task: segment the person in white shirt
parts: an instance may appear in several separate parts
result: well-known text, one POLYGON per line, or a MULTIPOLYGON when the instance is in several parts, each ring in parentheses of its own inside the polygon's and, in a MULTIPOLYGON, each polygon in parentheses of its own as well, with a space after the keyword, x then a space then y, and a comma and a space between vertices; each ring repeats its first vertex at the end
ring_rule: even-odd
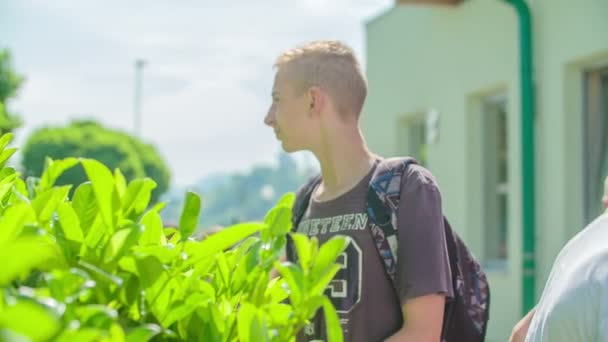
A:
MULTIPOLYGON (((608 209, 602 214, 569 241, 557 256, 539 302, 513 329, 510 342, 542 342, 608 341, 608 209)), ((605 180, 603 202, 605 207, 608 208, 608 176, 605 180)))

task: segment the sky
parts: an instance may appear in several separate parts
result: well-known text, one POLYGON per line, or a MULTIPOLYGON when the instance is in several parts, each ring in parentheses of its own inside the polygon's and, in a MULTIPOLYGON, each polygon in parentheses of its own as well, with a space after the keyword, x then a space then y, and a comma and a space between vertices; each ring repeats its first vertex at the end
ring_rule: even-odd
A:
MULTIPOLYGON (((271 130, 262 123, 270 101, 270 95, 274 73, 272 65, 279 52, 310 40, 323 39, 339 39, 350 45, 365 66, 365 23, 391 7, 393 0, 145 0, 52 0, 0 0, 0 48, 8 48, 12 53, 15 69, 27 78, 17 98, 8 104, 11 111, 19 113, 26 124, 17 131, 16 145, 21 144, 34 129, 50 125, 63 125, 74 119, 94 119, 109 127, 133 132, 134 66, 135 59, 144 59, 142 98, 142 138, 157 147, 172 171, 174 185, 190 185, 207 175, 222 172, 244 171, 256 164, 273 164, 280 147, 271 130)), ((297 153, 297 160, 310 160, 310 154, 297 153)))

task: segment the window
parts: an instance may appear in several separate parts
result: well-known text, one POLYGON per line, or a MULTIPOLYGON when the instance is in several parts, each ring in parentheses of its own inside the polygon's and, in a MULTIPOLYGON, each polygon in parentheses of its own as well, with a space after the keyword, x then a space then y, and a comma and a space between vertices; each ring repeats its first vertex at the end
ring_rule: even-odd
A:
POLYGON ((426 130, 426 124, 425 115, 420 114, 406 117, 402 119, 399 134, 399 153, 405 155, 413 157, 423 166, 427 166, 427 153, 426 130))
POLYGON ((494 95, 483 99, 481 105, 481 136, 483 140, 481 145, 482 181, 482 197, 483 227, 484 235, 483 244, 484 262, 489 265, 503 265, 507 258, 507 249, 509 218, 509 187, 508 168, 509 164, 506 95, 494 95))
POLYGON ((604 179, 608 174, 608 67, 602 67, 585 72, 583 77, 584 101, 583 134, 583 158, 584 164, 583 193, 583 211, 586 222, 590 222, 602 212, 602 200, 604 179))

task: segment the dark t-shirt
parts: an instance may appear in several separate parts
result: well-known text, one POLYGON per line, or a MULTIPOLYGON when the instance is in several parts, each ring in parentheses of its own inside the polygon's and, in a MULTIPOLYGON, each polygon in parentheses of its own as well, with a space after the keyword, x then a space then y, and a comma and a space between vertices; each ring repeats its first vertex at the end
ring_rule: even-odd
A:
MULTIPOLYGON (((440 293, 452 297, 451 276, 446 246, 440 194, 433 176, 421 166, 411 165, 402 179, 400 203, 398 211, 398 227, 399 243, 397 269, 397 290, 393 285, 385 270, 369 230, 372 223, 365 212, 366 194, 375 167, 351 190, 335 199, 319 202, 312 197, 308 207, 296 230, 311 237, 316 236, 321 244, 336 235, 348 235, 352 241, 337 261, 342 267, 328 287, 325 292, 331 299, 339 314, 345 341, 375 342, 384 340, 399 330, 403 325, 401 305, 409 299, 425 295, 440 293)), ((324 318, 321 309, 312 321, 298 336, 297 341, 301 342, 319 339, 327 341, 324 318)))

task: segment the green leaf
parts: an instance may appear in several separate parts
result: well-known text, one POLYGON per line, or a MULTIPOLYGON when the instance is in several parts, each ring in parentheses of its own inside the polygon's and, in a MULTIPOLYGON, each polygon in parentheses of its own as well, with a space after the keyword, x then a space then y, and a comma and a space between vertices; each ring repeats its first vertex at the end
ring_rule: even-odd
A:
POLYGON ((57 342, 79 342, 102 341, 107 341, 107 335, 106 331, 101 329, 87 328, 80 327, 78 330, 66 330, 57 338, 57 342))
POLYGON ((54 299, 68 304, 74 302, 80 295, 84 294, 86 290, 93 288, 95 286, 95 282, 91 280, 88 274, 82 270, 77 268, 72 268, 69 270, 57 270, 47 275, 46 279, 50 293, 54 299))
MULTIPOLYGON (((213 327, 216 331, 214 335, 221 334, 225 333, 227 326, 231 328, 235 325, 234 321, 235 321, 236 314, 231 313, 227 313, 226 310, 220 310, 217 306, 213 306, 209 305, 207 307, 210 313, 210 327, 213 327)), ((219 340, 217 338, 210 340, 219 340)), ((226 340, 227 335, 224 339, 226 340)))
POLYGON ((266 310, 274 326, 283 326, 289 324, 289 320, 293 314, 293 310, 291 306, 286 304, 278 303, 273 303, 266 306, 266 310))
POLYGON ((162 321, 162 326, 170 326, 174 323, 191 315, 193 311, 197 309, 202 303, 209 301, 210 297, 203 293, 192 293, 185 302, 181 301, 175 302, 173 304, 169 309, 167 314, 162 321))
POLYGON ((289 262, 281 264, 277 262, 275 266, 286 282, 288 286, 291 300, 293 305, 297 305, 301 303, 304 289, 304 277, 301 270, 295 265, 289 262))
POLYGON ((283 206, 277 206, 272 209, 266 216, 264 221, 270 227, 270 231, 271 235, 276 236, 287 234, 291 230, 292 224, 292 212, 290 208, 283 206))
POLYGON ((28 197, 28 192, 27 187, 25 183, 26 182, 19 178, 16 178, 14 183, 14 187, 11 189, 11 193, 9 198, 9 202, 14 203, 22 202, 30 205, 30 201, 28 197))
POLYGON ((23 335, 15 333, 15 332, 10 330, 6 328, 0 328, 0 341, 21 342, 31 342, 31 339, 23 335))
POLYGON ((149 210, 154 211, 160 214, 161 211, 166 207, 168 203, 166 202, 158 202, 149 210))
POLYGON ((123 197, 126 191, 127 185, 126 180, 119 168, 115 168, 114 171, 114 179, 116 187, 118 193, 121 198, 123 197))
POLYGON ((16 170, 12 167, 5 167, 0 170, 0 180, 4 180, 6 178, 17 174, 16 170))
POLYGON ((296 198, 295 193, 292 192, 288 192, 283 195, 279 200, 276 205, 278 207, 285 207, 290 209, 293 207, 296 198))
POLYGON ((86 182, 77 187, 73 197, 72 206, 79 218, 82 230, 84 234, 88 233, 95 220, 98 213, 98 207, 92 185, 90 182, 86 182))
MULTIPOLYGON (((66 239, 61 224, 55 216, 50 225, 48 232, 50 232, 54 241, 58 246, 60 251, 62 252, 67 263, 71 264, 72 262, 76 260, 80 250, 81 250, 81 243, 80 243, 66 239)), ((26 231, 29 233, 35 233, 30 229, 36 229, 38 234, 42 235, 43 230, 39 228, 33 228, 36 226, 28 226, 26 231)))
POLYGON ((14 135, 14 134, 9 132, 9 133, 2 134, 2 135, 0 138, 0 151, 4 150, 13 139, 14 135))
POLYGON ((10 193, 13 187, 18 176, 18 174, 12 169, 4 168, 0 173, 5 175, 0 175, 0 200, 4 200, 6 196, 10 193), (11 174, 6 174, 9 173, 11 174))
POLYGON ((312 279, 314 279, 314 284, 310 290, 310 294, 315 295, 322 294, 333 279, 336 274, 342 267, 336 264, 334 264, 326 268, 323 274, 313 274, 312 279))
POLYGON ((231 273, 231 287, 233 292, 236 293, 240 291, 245 284, 246 279, 253 269, 260 264, 260 250, 262 246, 262 243, 258 237, 250 237, 234 248, 234 263, 236 264, 236 268, 231 273))
POLYGON ((162 239, 164 236, 162 232, 163 228, 162 220, 158 212, 150 210, 143 216, 140 222, 144 227, 144 231, 141 236, 139 243, 141 245, 160 245, 166 243, 166 239, 162 239))
POLYGON ((323 244, 320 248, 314 261, 312 272, 313 275, 321 274, 323 272, 331 265, 334 263, 337 258, 346 248, 350 242, 350 238, 343 236, 334 236, 323 244))
POLYGON ((218 252, 225 250, 242 240, 266 227, 266 225, 261 223, 242 223, 226 228, 221 231, 210 236, 205 239, 197 245, 191 250, 192 256, 190 262, 197 262, 201 259, 213 255, 218 252))
POLYGON ((141 286, 145 291, 147 301, 151 306, 157 302, 160 303, 159 308, 160 312, 164 312, 168 304, 170 291, 168 291, 169 276, 162 263, 155 257, 150 256, 143 258, 137 258, 136 261, 138 274, 140 274, 141 286))
POLYGON ((150 245, 146 246, 137 246, 133 247, 132 252, 135 256, 139 258, 143 258, 147 256, 153 256, 157 258, 161 263, 165 264, 169 264, 177 258, 179 254, 179 250, 171 245, 165 245, 161 246, 157 245, 150 245))
POLYGON ((118 286, 122 286, 124 280, 118 276, 113 275, 98 267, 92 264, 82 260, 78 260, 78 265, 85 269, 93 278, 97 280, 98 283, 102 282, 107 283, 112 283, 118 286))
POLYGON ((119 208, 114 207, 115 203, 113 197, 116 191, 113 177, 111 172, 105 165, 98 161, 91 159, 82 159, 82 164, 88 177, 92 184, 95 196, 103 222, 106 226, 111 228, 115 227, 115 210, 119 208))
POLYGON ((143 230, 139 224, 135 224, 128 228, 122 229, 115 232, 111 238, 105 249, 104 262, 108 262, 119 259, 129 251, 131 247, 135 245, 138 241, 143 230))
POLYGON ((122 209, 125 217, 131 218, 133 219, 139 216, 148 206, 150 199, 152 190, 158 185, 151 178, 145 178, 143 179, 136 179, 130 182, 122 199, 122 209))
POLYGON ((231 273, 224 253, 220 252, 216 254, 215 253, 216 259, 216 265, 222 280, 225 286, 228 287, 230 283, 231 273))
POLYGON ((311 261, 311 244, 307 236, 303 234, 297 233, 293 233, 291 236, 294 242, 296 248, 299 261, 301 267, 305 274, 307 274, 309 270, 311 261))
POLYGON ((328 297, 324 297, 323 306, 327 332, 328 341, 337 342, 343 342, 343 337, 342 330, 339 317, 334 307, 328 297))
POLYGON ((235 247, 235 257, 238 261, 239 260, 243 257, 247 257, 252 249, 256 244, 261 244, 261 243, 257 237, 249 237, 235 247))
POLYGON ((146 325, 139 326, 135 328, 128 331, 126 339, 126 342, 133 342, 150 341, 154 337, 161 333, 162 329, 161 327, 155 324, 144 324, 146 325))
POLYGON ((267 298, 267 302, 273 303, 277 303, 281 302, 288 297, 289 294, 285 288, 285 280, 277 277, 271 280, 268 285, 265 295, 267 298))
POLYGON ((15 303, 4 306, 0 313, 0 327, 7 328, 17 333, 28 337, 34 341, 47 341, 57 334, 61 328, 61 322, 59 314, 50 308, 35 301, 30 299, 18 299, 15 303))
POLYGON ((59 205, 65 201, 70 190, 71 185, 59 187, 51 188, 44 191, 38 195, 36 197, 32 202, 32 206, 36 212, 39 220, 42 225, 44 225, 49 222, 53 215, 56 211, 59 205))
POLYGON ((27 177, 25 181, 26 181, 27 190, 27 194, 29 198, 34 198, 36 194, 36 190, 40 181, 39 178, 33 177, 27 177))
POLYGON ((40 178, 39 189, 42 191, 51 188, 55 183, 58 178, 67 170, 73 167, 78 164, 78 159, 74 157, 56 161, 54 161, 48 157, 47 166, 40 178))
POLYGON ((109 331, 109 340, 115 342, 125 342, 125 334, 120 324, 114 322, 114 323, 111 324, 109 331))
POLYGON ((96 249, 100 250, 102 246, 99 245, 101 241, 105 234, 105 230, 100 215, 96 216, 94 221, 85 237, 84 243, 91 249, 96 249))
POLYGON ((0 154, 0 167, 4 167, 5 164, 10 158, 18 149, 16 148, 10 148, 3 150, 0 154))
POLYGON ((136 275, 140 275, 138 273, 137 267, 136 260, 133 256, 126 256, 122 258, 121 258, 118 263, 119 267, 125 271, 129 272, 136 275))
POLYGON ((116 310, 110 308, 104 305, 96 304, 87 305, 79 306, 75 307, 75 313, 82 325, 89 327, 96 328, 108 329, 117 318, 118 314, 116 310))
POLYGON ((21 233, 25 225, 36 223, 36 216, 34 211, 31 206, 25 203, 17 203, 8 207, 4 213, 3 217, 0 218, 0 246, 4 243, 9 242, 17 238, 21 233))
POLYGON ((65 263, 56 245, 52 244, 48 239, 40 236, 29 236, 27 237, 22 237, 12 242, 0 245, 0 260, 9 261, 4 263, 0 269, 0 286, 6 285, 16 278, 26 275, 33 269, 48 270, 55 268, 64 267, 65 263))
POLYGON ((201 207, 201 201, 199 195, 193 192, 186 192, 184 207, 180 218, 179 227, 181 234, 183 240, 185 240, 196 230, 201 207))
POLYGON ((267 289, 269 281, 269 274, 266 272, 262 272, 258 279, 256 283, 253 291, 250 296, 250 300, 256 305, 263 305, 265 297, 265 290, 267 289))
POLYGON ((206 281, 200 281, 201 277, 205 278, 215 263, 215 260, 212 258, 207 258, 198 263, 194 264, 194 269, 190 276, 187 278, 186 285, 188 287, 193 287, 198 288, 202 291, 207 291, 211 290, 211 291, 215 297, 215 289, 206 281))
POLYGON ((249 303, 243 302, 239 310, 237 324, 239 340, 241 342, 250 342, 263 341, 267 340, 267 328, 266 323, 256 307, 249 303))
POLYGON ((69 240, 78 242, 82 242, 84 238, 82 230, 80 225, 80 221, 76 212, 70 203, 64 202, 59 205, 58 210, 58 215, 59 221, 63 231, 65 238, 69 240))

